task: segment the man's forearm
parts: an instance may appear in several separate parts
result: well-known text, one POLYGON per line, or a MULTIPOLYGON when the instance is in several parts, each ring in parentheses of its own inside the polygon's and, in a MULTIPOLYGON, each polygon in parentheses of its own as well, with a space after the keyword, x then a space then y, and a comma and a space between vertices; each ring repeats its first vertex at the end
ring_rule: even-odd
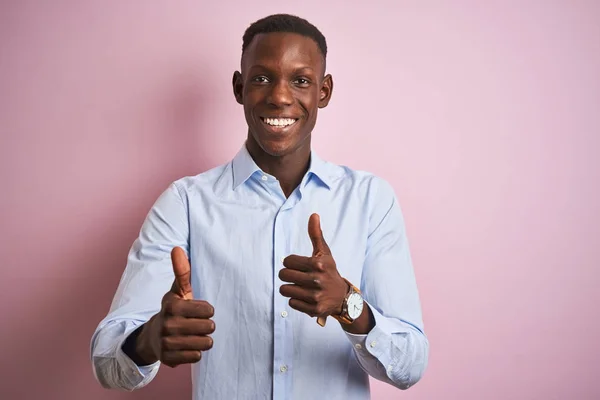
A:
POLYGON ((139 327, 131 333, 125 341, 122 347, 123 352, 138 366, 145 366, 150 365, 158 361, 151 350, 147 336, 150 321, 139 327))

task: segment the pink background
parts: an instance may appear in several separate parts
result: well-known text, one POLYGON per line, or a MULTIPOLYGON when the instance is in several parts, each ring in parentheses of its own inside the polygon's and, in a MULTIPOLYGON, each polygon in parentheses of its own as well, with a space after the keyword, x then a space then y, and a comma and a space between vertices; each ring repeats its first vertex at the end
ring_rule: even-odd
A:
POLYGON ((189 368, 164 369, 148 388, 132 394, 103 390, 93 379, 88 351, 89 340, 98 322, 106 313, 124 267, 127 252, 149 207, 169 182, 184 175, 195 174, 231 159, 245 138, 245 121, 230 88, 231 73, 238 67, 242 33, 250 22, 273 12, 293 12, 305 17, 322 29, 330 45, 328 66, 335 79, 333 101, 320 115, 313 145, 325 159, 378 173, 394 185, 405 213, 431 349, 430 365, 423 380, 407 393, 373 382, 373 399, 600 399, 600 326, 597 307, 600 282, 600 2, 590 1, 356 1, 250 2, 146 1, 2 1, 0 8, 0 248, 1 254, 0 399, 49 399, 72 400, 190 398, 189 368))

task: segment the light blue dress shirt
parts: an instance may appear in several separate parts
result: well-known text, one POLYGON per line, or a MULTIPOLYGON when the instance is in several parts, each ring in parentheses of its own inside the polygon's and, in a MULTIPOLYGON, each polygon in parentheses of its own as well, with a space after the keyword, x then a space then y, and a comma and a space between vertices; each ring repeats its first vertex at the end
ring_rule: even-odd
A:
POLYGON ((370 399, 368 375, 402 389, 408 388, 421 378, 428 360, 428 341, 424 334, 419 299, 402 214, 393 190, 389 184, 374 175, 325 162, 312 151, 310 168, 295 191, 287 199, 276 178, 261 171, 244 146, 231 162, 198 175, 177 180, 160 196, 150 211, 128 255, 128 261, 109 313, 96 330, 91 341, 91 355, 95 376, 104 387, 132 390, 146 386, 157 373, 160 363, 139 367, 120 349, 126 337, 160 310, 161 298, 171 287, 174 277, 169 253, 175 245, 183 247, 191 261, 193 298, 206 300, 215 307, 214 348, 203 353, 201 361, 192 365, 193 399, 227 400, 236 399, 370 399), (362 290, 366 302, 374 314, 376 325, 368 335, 353 335, 345 332, 337 321, 329 317, 326 327, 320 327, 314 319, 289 307, 288 299, 278 293, 283 282, 277 277, 284 258, 291 254, 311 256, 313 248, 307 232, 309 215, 319 213, 324 237, 331 249, 340 274, 362 290))

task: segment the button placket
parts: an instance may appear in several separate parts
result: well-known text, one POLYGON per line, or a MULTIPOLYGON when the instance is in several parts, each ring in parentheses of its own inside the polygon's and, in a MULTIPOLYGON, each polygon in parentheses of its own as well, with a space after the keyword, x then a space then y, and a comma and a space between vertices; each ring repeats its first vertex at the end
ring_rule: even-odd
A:
MULTIPOLYGON (((291 216, 285 207, 285 200, 275 218, 275 226, 273 247, 274 255, 274 302, 273 306, 276 313, 274 323, 274 334, 275 342, 273 363, 275 375, 273 377, 273 398, 284 398, 286 392, 291 386, 291 381, 292 375, 287 372, 291 371, 293 358, 293 338, 292 321, 289 317, 288 306, 288 299, 279 293, 279 286, 286 283, 280 280, 278 276, 280 270, 284 268, 283 263, 286 254, 289 254, 289 250, 290 242, 289 233, 284 227, 288 226, 288 220, 291 216)), ((273 185, 278 183, 269 178, 269 183, 273 185)))

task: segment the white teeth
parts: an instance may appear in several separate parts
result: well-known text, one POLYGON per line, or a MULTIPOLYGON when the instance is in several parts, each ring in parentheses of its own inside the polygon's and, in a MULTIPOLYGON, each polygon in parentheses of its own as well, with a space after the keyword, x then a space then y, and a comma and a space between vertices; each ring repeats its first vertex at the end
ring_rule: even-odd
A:
POLYGON ((286 118, 264 118, 264 122, 272 126, 288 126, 294 123, 296 119, 286 118))

